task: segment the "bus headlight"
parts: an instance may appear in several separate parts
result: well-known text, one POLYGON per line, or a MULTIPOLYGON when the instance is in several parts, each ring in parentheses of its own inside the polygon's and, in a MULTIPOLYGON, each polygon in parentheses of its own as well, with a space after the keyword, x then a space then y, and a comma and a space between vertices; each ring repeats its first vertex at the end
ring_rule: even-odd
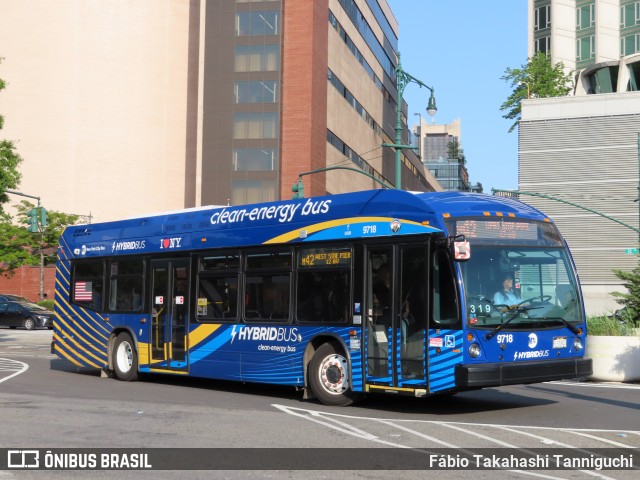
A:
POLYGON ((469 346, 468 351, 469 354, 471 358, 476 358, 480 356, 480 348, 478 344, 474 343, 469 346))
POLYGON ((573 346, 573 347, 575 351, 579 351, 583 349, 583 344, 581 338, 577 337, 574 339, 573 346))

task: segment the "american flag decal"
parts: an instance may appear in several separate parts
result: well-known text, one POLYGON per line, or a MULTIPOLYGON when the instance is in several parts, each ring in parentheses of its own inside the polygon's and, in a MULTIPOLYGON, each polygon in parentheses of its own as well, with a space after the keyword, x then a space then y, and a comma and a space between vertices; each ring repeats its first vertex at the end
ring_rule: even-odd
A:
POLYGON ((74 301, 92 301, 92 282, 85 282, 75 282, 74 293, 74 301))

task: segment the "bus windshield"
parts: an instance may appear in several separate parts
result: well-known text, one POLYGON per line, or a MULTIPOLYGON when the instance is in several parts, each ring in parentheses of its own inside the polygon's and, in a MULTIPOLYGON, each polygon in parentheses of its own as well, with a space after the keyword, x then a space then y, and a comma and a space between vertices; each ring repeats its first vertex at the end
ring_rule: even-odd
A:
POLYGON ((460 265, 463 275, 467 307, 467 324, 472 327, 486 327, 493 328, 508 321, 510 329, 557 327, 563 325, 581 323, 582 313, 579 302, 579 295, 574 276, 564 248, 556 247, 526 247, 487 245, 478 245, 473 247, 473 253, 469 261, 460 265))

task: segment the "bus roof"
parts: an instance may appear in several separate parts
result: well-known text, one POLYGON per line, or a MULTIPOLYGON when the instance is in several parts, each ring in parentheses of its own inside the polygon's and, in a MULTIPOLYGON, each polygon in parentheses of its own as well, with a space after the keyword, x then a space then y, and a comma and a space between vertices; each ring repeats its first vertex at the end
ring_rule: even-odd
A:
POLYGON ((538 220, 546 219, 541 212, 523 203, 508 198, 461 192, 440 192, 414 193, 403 191, 381 189, 328 196, 245 205, 191 209, 139 218, 69 227, 63 232, 60 243, 67 256, 75 258, 157 252, 232 247, 317 240, 339 240, 390 235, 446 232, 444 219, 448 217, 493 216, 497 217, 505 216, 538 220))

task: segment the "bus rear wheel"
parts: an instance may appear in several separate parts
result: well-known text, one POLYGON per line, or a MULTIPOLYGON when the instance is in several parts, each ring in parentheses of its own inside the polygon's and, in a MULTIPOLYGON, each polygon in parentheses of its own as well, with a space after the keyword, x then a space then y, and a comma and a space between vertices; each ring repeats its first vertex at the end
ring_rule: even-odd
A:
POLYGON ((341 349, 335 343, 325 343, 318 348, 313 357, 310 363, 309 372, 310 386, 315 396, 325 405, 338 406, 347 406, 353 404, 357 399, 357 395, 352 391, 350 374, 348 362, 341 349))
POLYGON ((138 371, 138 361, 137 354, 134 343, 131 337, 128 333, 120 333, 113 344, 112 353, 113 368, 116 378, 123 381, 132 381, 137 379, 138 371))

